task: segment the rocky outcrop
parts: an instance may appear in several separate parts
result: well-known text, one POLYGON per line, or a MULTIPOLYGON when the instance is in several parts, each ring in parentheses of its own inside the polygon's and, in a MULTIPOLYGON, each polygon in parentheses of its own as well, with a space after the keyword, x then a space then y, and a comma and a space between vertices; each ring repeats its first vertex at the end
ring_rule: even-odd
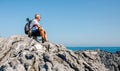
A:
MULTIPOLYGON (((110 55, 108 54, 107 56, 107 52, 104 56, 104 53, 99 50, 97 51, 93 51, 89 50, 85 51, 80 51, 74 52, 65 48, 63 45, 60 45, 49 42, 42 43, 26 36, 18 35, 14 36, 12 36, 6 39, 0 38, 0 71, 119 71, 120 69, 117 67, 119 67, 119 63, 117 63, 119 60, 120 62, 120 58, 117 53, 115 56, 116 59, 117 57, 117 61, 115 58, 117 64, 116 63, 116 68, 115 66, 113 67, 117 69, 111 69, 113 68, 112 65, 107 63, 107 57, 105 57, 110 55), (111 65, 111 67, 109 66, 106 65, 111 65)), ((110 60, 112 61, 112 56, 110 60)), ((114 64, 113 62, 112 64, 114 64)))
POLYGON ((114 54, 109 52, 102 51, 98 51, 98 53, 101 59, 101 62, 105 64, 106 68, 109 68, 110 70, 111 71, 120 71, 120 54, 119 56, 120 52, 119 54, 120 51, 118 51, 115 53, 114 54))

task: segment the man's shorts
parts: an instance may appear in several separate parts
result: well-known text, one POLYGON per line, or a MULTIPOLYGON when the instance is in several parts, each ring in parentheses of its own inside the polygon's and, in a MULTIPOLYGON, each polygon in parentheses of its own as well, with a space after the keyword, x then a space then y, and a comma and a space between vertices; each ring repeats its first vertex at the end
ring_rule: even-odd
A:
POLYGON ((41 36, 39 30, 40 29, 34 29, 36 30, 32 30, 32 36, 41 36))

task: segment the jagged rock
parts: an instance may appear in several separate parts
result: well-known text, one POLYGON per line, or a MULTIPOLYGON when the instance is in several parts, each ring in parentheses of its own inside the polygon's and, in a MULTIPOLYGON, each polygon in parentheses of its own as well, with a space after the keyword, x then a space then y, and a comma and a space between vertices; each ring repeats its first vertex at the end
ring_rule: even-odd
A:
MULTIPOLYGON (((20 35, 14 35, 16 36, 12 36, 6 39, 0 38, 0 71, 116 71, 120 70, 118 67, 120 67, 119 63, 113 61, 112 65, 113 63, 115 66, 113 67, 117 69, 115 70, 114 68, 114 70, 108 66, 106 66, 111 64, 107 64, 107 55, 109 56, 111 56, 106 53, 104 56, 104 52, 102 55, 102 52, 98 51, 89 51, 91 50, 86 51, 82 51, 74 52, 65 48, 63 45, 60 45, 49 42, 42 43, 26 36, 20 35), (105 61, 104 59, 105 57, 105 61)), ((120 58, 117 56, 118 57, 114 57, 115 59, 113 60, 118 59, 115 61, 120 61, 120 58)), ((116 56, 118 54, 114 55, 116 56)), ((112 63, 112 58, 111 61, 112 63)))
POLYGON ((120 71, 120 59, 119 52, 118 52, 115 54, 108 52, 102 51, 98 51, 99 55, 101 59, 101 62, 105 64, 106 68, 108 68, 112 71, 120 71))

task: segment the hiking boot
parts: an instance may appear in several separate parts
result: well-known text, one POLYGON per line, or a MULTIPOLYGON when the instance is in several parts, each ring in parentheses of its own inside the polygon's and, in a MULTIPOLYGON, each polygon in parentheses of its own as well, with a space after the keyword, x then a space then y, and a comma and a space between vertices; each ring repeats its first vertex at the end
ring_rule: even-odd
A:
POLYGON ((42 43, 47 42, 49 42, 43 38, 42 39, 42 43))
POLYGON ((32 31, 30 29, 28 32, 28 37, 31 37, 32 33, 32 31))
POLYGON ((44 37, 43 39, 42 37, 42 43, 46 42, 45 41, 44 37))

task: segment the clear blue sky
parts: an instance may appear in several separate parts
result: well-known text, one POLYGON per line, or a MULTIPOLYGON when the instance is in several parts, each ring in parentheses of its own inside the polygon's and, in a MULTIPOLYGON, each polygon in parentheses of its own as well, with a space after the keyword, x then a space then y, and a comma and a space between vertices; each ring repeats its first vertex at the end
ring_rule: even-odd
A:
POLYGON ((120 46, 120 0, 0 0, 0 36, 4 37, 8 37, 12 35, 20 34, 24 34, 24 26, 26 22, 25 18, 26 19, 28 17, 32 19, 34 18, 35 13, 40 13, 42 17, 40 24, 45 28, 48 33, 49 39, 51 41, 59 44, 63 44, 66 46, 120 46))

